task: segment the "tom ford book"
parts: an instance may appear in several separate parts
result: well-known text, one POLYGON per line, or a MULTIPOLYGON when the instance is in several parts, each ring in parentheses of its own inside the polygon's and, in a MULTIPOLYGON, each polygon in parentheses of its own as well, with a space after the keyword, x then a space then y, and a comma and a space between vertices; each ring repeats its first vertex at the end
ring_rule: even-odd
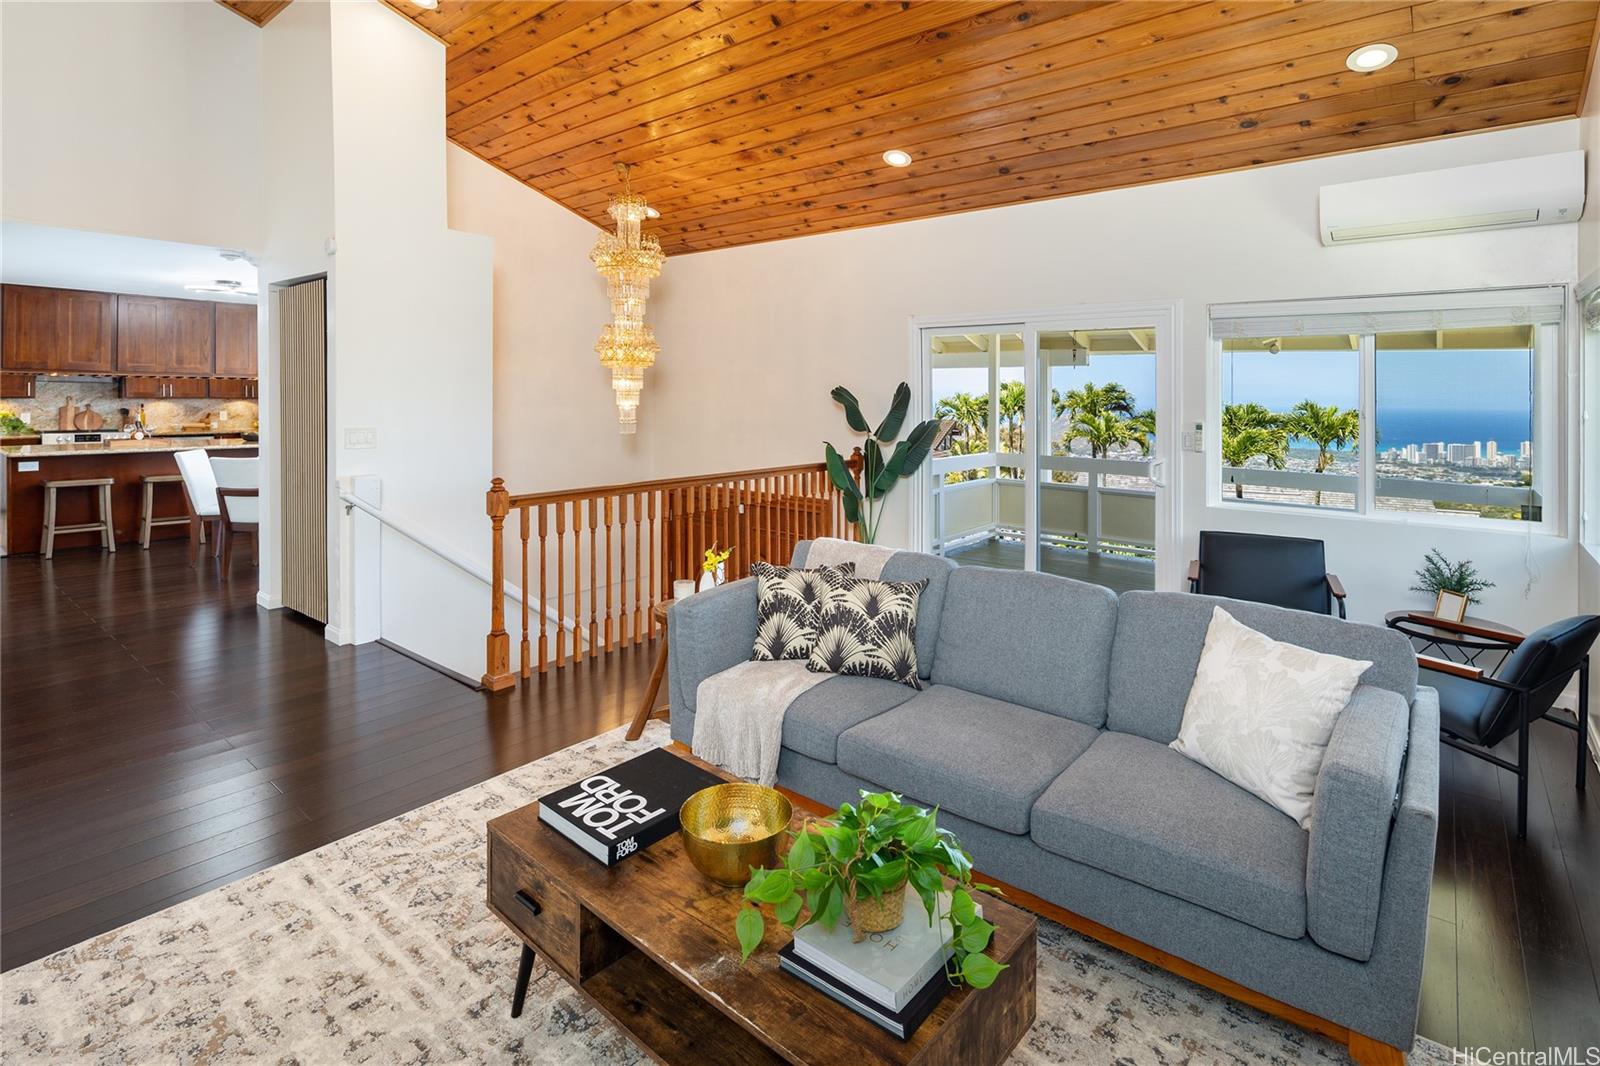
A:
POLYGON ((607 867, 678 830, 680 806, 695 792, 718 783, 721 779, 660 747, 540 798, 539 818, 607 867))

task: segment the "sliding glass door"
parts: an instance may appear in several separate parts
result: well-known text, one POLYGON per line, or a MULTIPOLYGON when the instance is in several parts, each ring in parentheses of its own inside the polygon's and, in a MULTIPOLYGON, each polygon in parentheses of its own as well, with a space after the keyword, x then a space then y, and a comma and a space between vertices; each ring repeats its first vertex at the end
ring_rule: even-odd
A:
POLYGON ((928 476, 928 504, 923 510, 926 546, 962 564, 1045 571, 1122 590, 1156 588, 1158 558, 1171 526, 1171 503, 1165 490, 1166 446, 1172 435, 1162 408, 1172 342, 1173 315, 1166 307, 1156 313, 1092 312, 1019 323, 922 329, 921 336, 927 413, 943 422, 928 476))

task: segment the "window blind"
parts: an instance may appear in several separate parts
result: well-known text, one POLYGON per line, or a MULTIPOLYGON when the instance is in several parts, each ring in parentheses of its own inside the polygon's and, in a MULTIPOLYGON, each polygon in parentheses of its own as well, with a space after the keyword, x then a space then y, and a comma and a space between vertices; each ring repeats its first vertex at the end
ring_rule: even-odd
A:
POLYGON ((1296 304, 1250 304, 1216 305, 1211 308, 1212 335, 1220 339, 1340 335, 1452 329, 1500 325, 1524 325, 1561 322, 1564 293, 1557 287, 1502 292, 1321 301, 1296 304))

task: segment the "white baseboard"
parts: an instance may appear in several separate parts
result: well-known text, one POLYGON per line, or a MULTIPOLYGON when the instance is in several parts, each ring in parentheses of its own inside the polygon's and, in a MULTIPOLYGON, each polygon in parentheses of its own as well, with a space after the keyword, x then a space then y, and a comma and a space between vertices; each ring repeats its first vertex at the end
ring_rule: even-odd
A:
POLYGON ((281 609, 284 606, 280 597, 271 596, 263 591, 258 591, 256 598, 256 605, 264 609, 273 610, 281 609))
POLYGON ((331 624, 325 625, 324 634, 326 640, 337 645, 344 645, 352 643, 352 642, 345 630, 338 626, 331 624))
POLYGON ((1600 771, 1600 722, 1592 714, 1588 726, 1588 734, 1587 741, 1589 754, 1600 771))

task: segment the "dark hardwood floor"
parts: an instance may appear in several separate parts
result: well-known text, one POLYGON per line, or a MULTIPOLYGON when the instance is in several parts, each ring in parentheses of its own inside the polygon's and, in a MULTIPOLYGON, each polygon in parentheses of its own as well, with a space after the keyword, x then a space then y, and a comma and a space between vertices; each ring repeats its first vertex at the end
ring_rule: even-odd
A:
POLYGON ((26 556, 0 561, 0 966, 14 967, 437 799, 629 720, 644 690, 655 650, 647 646, 613 654, 491 698, 383 646, 338 647, 323 640, 321 626, 291 612, 260 610, 249 555, 235 556, 233 580, 223 581, 213 560, 190 569, 184 542, 168 542, 144 551, 61 551, 52 562, 26 556))
MULTIPOLYGON (((324 642, 318 624, 256 607, 254 573, 242 556, 231 581, 221 581, 214 563, 190 569, 181 541, 142 551, 64 551, 50 564, 33 557, 0 561, 0 965, 11 968, 411 809, 628 720, 648 677, 654 648, 644 647, 602 658, 495 697, 475 692, 383 646, 337 647, 324 642)), ((1573 733, 1539 722, 1527 841, 1514 837, 1514 778, 1445 748, 1441 822, 1419 1032, 1446 1044, 1500 1049, 1600 1044, 1600 773, 1585 796, 1573 790, 1573 733)))

